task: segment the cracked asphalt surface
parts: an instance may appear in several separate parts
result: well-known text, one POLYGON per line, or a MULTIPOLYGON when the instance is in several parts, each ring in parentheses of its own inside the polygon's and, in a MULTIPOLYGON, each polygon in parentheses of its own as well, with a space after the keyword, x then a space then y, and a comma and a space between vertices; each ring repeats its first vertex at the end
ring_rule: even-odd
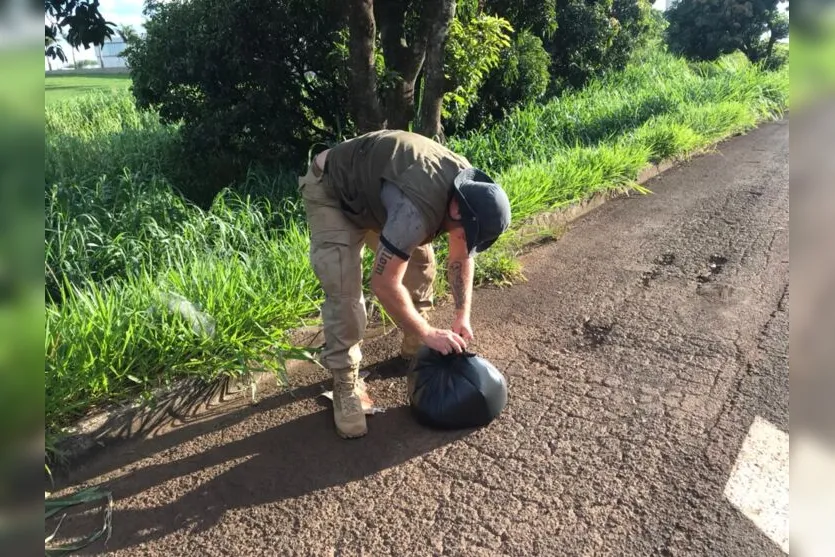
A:
MULTIPOLYGON (((476 291, 473 318, 477 341, 470 347, 493 362, 508 377, 510 396, 507 410, 486 429, 439 433, 417 425, 408 414, 403 373, 384 362, 396 354, 400 337, 396 331, 366 344, 370 394, 388 411, 369 418, 369 435, 357 441, 342 441, 333 431, 329 402, 317 396, 328 384, 323 372, 306 366, 293 375, 294 396, 276 391, 252 406, 241 400, 186 422, 165 435, 108 449, 71 474, 70 485, 105 484, 114 494, 113 534, 106 546, 100 541, 80 555, 717 555, 781 556, 781 550, 721 496, 747 428, 757 414, 788 431, 789 121, 782 120, 721 144, 716 152, 671 170, 646 184, 654 193, 613 200, 573 224, 560 240, 535 249, 522 258, 528 281, 508 289, 486 288, 476 291)), ((64 532, 90 531, 92 517, 82 514, 65 520, 64 532)), ((449 323, 450 309, 442 305, 431 317, 434 324, 449 323)))

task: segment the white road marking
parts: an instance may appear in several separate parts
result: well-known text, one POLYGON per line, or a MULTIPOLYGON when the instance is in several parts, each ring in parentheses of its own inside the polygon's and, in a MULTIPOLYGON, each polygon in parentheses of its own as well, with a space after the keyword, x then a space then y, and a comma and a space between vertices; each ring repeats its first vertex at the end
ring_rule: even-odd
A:
POLYGON ((835 447, 809 432, 800 431, 793 434, 792 449, 792 543, 796 554, 805 557, 832 557, 835 553, 835 447))
POLYGON ((757 416, 754 420, 742 445, 724 491, 724 496, 785 553, 789 554, 789 436, 769 422, 757 416))

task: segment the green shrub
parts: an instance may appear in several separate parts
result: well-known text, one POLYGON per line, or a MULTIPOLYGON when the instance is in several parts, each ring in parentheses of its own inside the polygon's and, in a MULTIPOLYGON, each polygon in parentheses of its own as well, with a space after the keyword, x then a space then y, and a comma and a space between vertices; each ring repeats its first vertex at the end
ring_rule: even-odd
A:
POLYGON ((132 90, 140 107, 157 109, 163 123, 182 123, 181 132, 185 147, 178 155, 200 178, 209 198, 233 179, 242 177, 253 162, 271 166, 303 160, 312 143, 332 140, 351 129, 348 113, 349 100, 344 61, 335 53, 344 19, 339 3, 296 0, 270 1, 266 0, 190 1, 159 4, 145 25, 147 36, 128 47, 126 57, 132 69, 132 90))
POLYGON ((739 50, 752 62, 758 62, 771 57, 775 43, 788 36, 788 17, 778 9, 784 0, 758 0, 753 2, 746 0, 677 0, 666 13, 669 24, 667 38, 671 52, 699 60, 714 60, 723 55, 739 50))
POLYGON ((580 88, 591 78, 607 75, 625 67, 634 48, 642 44, 642 33, 648 28, 651 8, 646 0, 557 0, 557 29, 551 38, 545 38, 546 47, 551 57, 552 92, 558 92, 568 88, 580 88))
POLYGON ((528 31, 522 31, 515 36, 511 45, 502 55, 503 63, 494 69, 479 92, 479 102, 469 111, 466 128, 472 129, 491 121, 498 120, 514 108, 539 100, 544 94, 550 80, 549 68, 550 58, 540 39, 528 31))
POLYGON ((762 62, 765 70, 772 71, 777 71, 789 63, 789 51, 788 44, 784 43, 779 43, 774 45, 772 53, 762 62))

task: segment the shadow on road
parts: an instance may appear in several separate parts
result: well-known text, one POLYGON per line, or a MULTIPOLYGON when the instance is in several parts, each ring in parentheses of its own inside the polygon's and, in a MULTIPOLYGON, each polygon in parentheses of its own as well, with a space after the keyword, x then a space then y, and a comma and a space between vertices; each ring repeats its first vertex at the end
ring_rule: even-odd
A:
MULTIPOLYGON (((435 431, 416 424, 407 406, 399 406, 369 418, 369 434, 363 438, 346 442, 335 435, 330 408, 293 419, 277 426, 179 460, 160 454, 150 463, 125 476, 102 486, 113 493, 115 504, 112 520, 113 535, 106 547, 99 542, 87 550, 87 554, 135 547, 183 529, 196 533, 216 526, 227 511, 279 502, 362 479, 420 456, 465 437, 471 430, 435 431)), ((69 517, 62 528, 64 537, 91 531, 96 523, 89 513, 69 517)))
MULTIPOLYGON (((290 388, 271 394, 254 405, 246 404, 232 411, 225 402, 210 405, 210 400, 219 396, 223 402, 226 398, 218 393, 225 391, 226 384, 202 386, 196 382, 187 382, 183 388, 162 396, 155 402, 159 409, 133 421, 115 420, 104 422, 96 433, 113 438, 107 445, 91 451, 77 462, 71 461, 68 466, 56 467, 54 471, 58 489, 91 481, 97 477, 128 466, 142 459, 151 458, 160 453, 208 433, 240 423, 257 414, 279 409, 300 400, 315 399, 329 409, 331 404, 318 396, 331 388, 331 379, 322 379, 326 375, 310 365, 293 376, 290 388)), ((364 369, 368 372, 367 383, 404 377, 407 365, 397 358, 371 364, 364 369)), ((238 398, 246 395, 232 395, 238 398)))

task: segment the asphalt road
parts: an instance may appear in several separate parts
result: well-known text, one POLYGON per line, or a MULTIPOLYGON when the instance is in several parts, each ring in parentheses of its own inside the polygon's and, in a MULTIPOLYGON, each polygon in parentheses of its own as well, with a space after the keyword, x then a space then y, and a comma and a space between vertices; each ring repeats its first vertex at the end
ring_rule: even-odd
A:
MULTIPOLYGON (((388 367, 371 367, 370 392, 387 411, 370 418, 370 434, 358 441, 342 441, 333 432, 328 401, 316 396, 327 382, 323 372, 307 369, 295 375, 296 397, 277 393, 253 407, 242 403, 186 424, 161 438, 110 448, 69 478, 78 485, 105 483, 116 498, 112 538, 80 554, 149 555, 724 555, 763 557, 782 554, 782 477, 766 470, 781 465, 780 443, 754 439, 744 451, 745 437, 760 432, 773 439, 788 431, 789 132, 787 120, 766 125, 647 183, 653 194, 614 200, 577 222, 560 240, 538 248, 522 257, 528 281, 509 289, 489 288, 476 291, 473 315, 477 341, 472 348, 495 364, 509 377, 510 401, 503 415, 486 429, 437 433, 414 424, 405 405, 405 377, 388 367), (739 498, 760 498, 747 512, 739 498)), ((397 352, 398 332, 370 342, 365 349, 368 364, 382 362, 397 352)), ((90 518, 68 517, 63 531, 90 529, 90 518)), ((448 323, 450 312, 442 306, 431 318, 437 324, 448 323)))

